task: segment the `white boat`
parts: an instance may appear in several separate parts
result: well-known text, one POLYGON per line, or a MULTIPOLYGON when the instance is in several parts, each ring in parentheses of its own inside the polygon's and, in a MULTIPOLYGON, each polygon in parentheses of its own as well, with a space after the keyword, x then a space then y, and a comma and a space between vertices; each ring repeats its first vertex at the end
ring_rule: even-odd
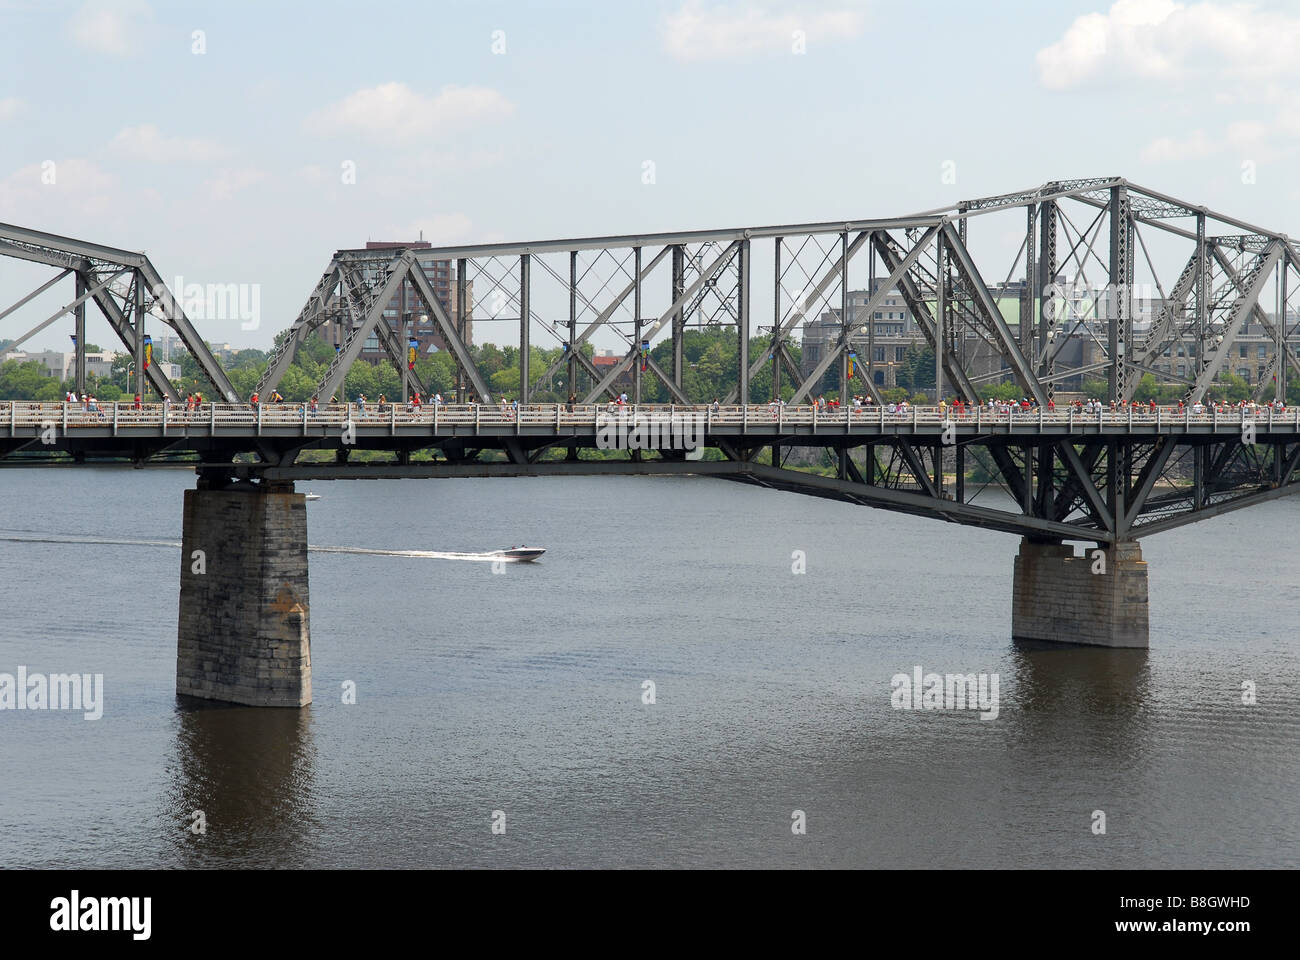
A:
POLYGON ((309 491, 305 495, 305 500, 310 501, 317 500, 321 499, 321 495, 315 494, 309 491))
POLYGON ((545 548, 512 547, 508 550, 501 550, 495 551, 493 555, 505 559, 527 562, 535 561, 545 553, 545 548))

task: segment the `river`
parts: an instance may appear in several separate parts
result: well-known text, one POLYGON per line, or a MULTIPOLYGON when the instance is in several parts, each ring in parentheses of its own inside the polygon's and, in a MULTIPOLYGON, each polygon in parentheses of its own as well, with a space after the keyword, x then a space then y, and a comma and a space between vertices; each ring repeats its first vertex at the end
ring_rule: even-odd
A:
POLYGON ((549 548, 541 563, 510 565, 335 550, 312 553, 310 585, 314 702, 303 710, 197 707, 174 696, 181 499, 193 472, 96 468, 6 468, 0 476, 0 580, 6 587, 0 670, 103 674, 103 717, 87 721, 78 711, 0 710, 0 833, 4 867, 1295 867, 1300 864, 1300 606, 1294 542, 1300 499, 1279 500, 1144 540, 1152 596, 1150 651, 1026 647, 1009 640, 1014 537, 712 479, 627 477, 322 482, 310 486, 323 498, 307 504, 311 544, 331 548, 469 553, 525 543, 549 548), (891 677, 924 672, 998 674, 997 718, 969 710, 896 710, 891 704, 891 677), (1242 681, 1255 683, 1257 703, 1243 704, 1242 681))

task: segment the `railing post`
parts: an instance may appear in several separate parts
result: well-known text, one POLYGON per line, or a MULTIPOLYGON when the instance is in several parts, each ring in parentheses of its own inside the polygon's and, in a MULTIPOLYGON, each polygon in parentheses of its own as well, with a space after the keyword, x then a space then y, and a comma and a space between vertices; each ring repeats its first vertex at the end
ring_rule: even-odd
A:
POLYGON ((113 432, 113 436, 116 436, 118 432, 120 401, 114 401, 113 432))
POLYGON ((817 426, 817 421, 818 405, 814 402, 812 409, 812 433, 816 434, 817 426))
POLYGON ((395 436, 397 404, 395 402, 390 404, 390 436, 395 436))
POLYGON ((433 434, 436 436, 438 432, 438 415, 440 404, 435 402, 433 405, 434 416, 433 417, 433 434))
POLYGON ((62 413, 62 429, 64 434, 66 435, 68 426, 68 405, 66 401, 62 405, 63 408, 62 413))
POLYGON ((264 408, 264 403, 259 402, 257 409, 257 416, 256 433, 259 437, 262 433, 263 416, 264 408))
POLYGON ((747 434, 747 420, 748 404, 742 404, 742 435, 747 434))
POLYGON ((216 402, 214 401, 209 404, 210 410, 210 436, 215 434, 216 418, 216 402))

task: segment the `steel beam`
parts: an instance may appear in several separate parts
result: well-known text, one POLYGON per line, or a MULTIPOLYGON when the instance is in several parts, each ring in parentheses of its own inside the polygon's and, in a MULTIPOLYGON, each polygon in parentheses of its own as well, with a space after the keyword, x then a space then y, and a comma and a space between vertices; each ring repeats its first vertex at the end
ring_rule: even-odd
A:
POLYGON ((1203 358, 1203 366, 1188 396, 1188 402, 1199 402, 1222 367, 1246 317, 1258 303, 1258 299, 1269 278, 1269 274, 1280 260, 1284 247, 1280 242, 1273 241, 1268 244, 1263 255, 1258 258, 1250 273, 1237 284, 1240 293, 1234 304, 1221 338, 1216 338, 1216 346, 1213 353, 1203 358))

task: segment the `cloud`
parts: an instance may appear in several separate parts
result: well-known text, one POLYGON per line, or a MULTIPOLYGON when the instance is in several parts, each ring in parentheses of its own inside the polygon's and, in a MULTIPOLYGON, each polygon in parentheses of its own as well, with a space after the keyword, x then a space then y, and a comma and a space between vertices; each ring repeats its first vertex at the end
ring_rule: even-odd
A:
POLYGON ((1175 0, 1119 0, 1105 13, 1091 13, 1078 17, 1057 42, 1039 51, 1036 58, 1041 84, 1056 91, 1080 87, 1093 82, 1135 77, 1177 82, 1194 75, 1212 78, 1216 84, 1231 80, 1243 91, 1273 80, 1288 82, 1296 76, 1293 51, 1300 43, 1300 16, 1261 8, 1249 3, 1202 2, 1189 5, 1175 0))
POLYGON ((132 159, 163 163, 204 163, 216 161, 228 155, 229 150, 216 142, 199 138, 166 137, 155 125, 146 124, 122 129, 111 142, 114 150, 132 159))
POLYGON ((73 41, 83 49, 116 57, 128 57, 134 52, 132 38, 138 36, 139 30, 138 21, 150 15, 150 8, 141 0, 89 0, 74 15, 68 26, 73 41))
POLYGON ((83 217, 100 217, 114 209, 121 200, 117 179, 88 159, 72 158, 66 160, 35 163, 21 168, 0 180, 0 220, 30 225, 38 229, 50 230, 83 217))
POLYGON ((1140 155, 1141 162, 1155 164, 1182 161, 1202 157, 1221 148, 1222 145, 1213 143, 1203 130, 1198 129, 1186 138, 1160 137, 1153 140, 1144 147, 1140 155))
POLYGON ((776 12, 759 3, 744 2, 726 6, 707 6, 698 0, 687 0, 678 10, 665 17, 662 30, 665 50, 674 58, 683 61, 702 61, 740 58, 756 54, 792 51, 796 31, 801 31, 810 44, 825 43, 857 37, 863 29, 865 17, 861 10, 846 6, 803 12, 776 12))
POLYGON ((0 98, 0 122, 5 122, 17 116, 23 106, 23 102, 19 99, 15 97, 9 97, 7 98, 0 98))
POLYGON ((424 139, 467 128, 475 124, 503 120, 514 112, 515 106, 498 91, 483 87, 445 86, 434 96, 426 96, 398 81, 356 91, 342 100, 310 115, 303 124, 308 132, 323 135, 365 135, 395 141, 424 139))

